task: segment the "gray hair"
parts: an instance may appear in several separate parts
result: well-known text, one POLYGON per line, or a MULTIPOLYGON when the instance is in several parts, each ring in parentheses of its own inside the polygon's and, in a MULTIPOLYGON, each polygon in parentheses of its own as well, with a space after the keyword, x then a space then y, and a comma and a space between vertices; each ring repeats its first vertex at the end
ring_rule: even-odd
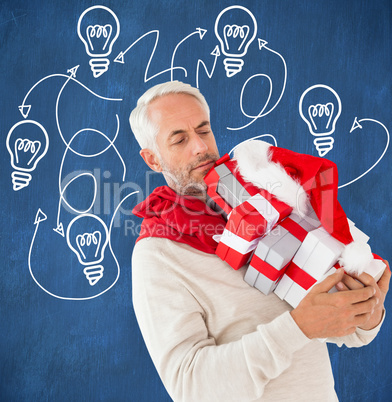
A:
POLYGON ((210 114, 209 107, 204 97, 197 88, 195 88, 188 84, 178 81, 170 81, 155 86, 147 90, 138 100, 136 108, 131 112, 129 120, 132 131, 137 141, 142 149, 147 148, 159 153, 156 144, 156 138, 159 128, 151 122, 148 112, 148 107, 151 102, 159 97, 175 93, 186 94, 193 96, 200 102, 203 108, 207 113, 208 117, 210 114))

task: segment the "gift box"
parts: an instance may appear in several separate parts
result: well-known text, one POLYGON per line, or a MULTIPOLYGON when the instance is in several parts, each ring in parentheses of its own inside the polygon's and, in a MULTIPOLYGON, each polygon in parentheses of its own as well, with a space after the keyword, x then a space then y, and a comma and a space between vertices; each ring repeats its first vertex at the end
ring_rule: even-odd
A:
POLYGON ((271 231, 279 221, 288 216, 292 210, 288 205, 278 200, 265 190, 259 190, 260 192, 233 209, 228 219, 227 223, 216 250, 216 254, 223 260, 229 263, 234 269, 238 269, 248 261, 260 238, 271 231))
POLYGON ((232 209, 238 206, 243 202, 251 198, 251 196, 246 189, 230 171, 226 165, 222 165, 217 168, 225 168, 230 172, 219 180, 217 188, 217 193, 220 197, 224 199, 225 201, 232 209))
POLYGON ((369 274, 370 275, 374 278, 377 283, 383 274, 386 268, 386 264, 380 259, 374 259, 368 266, 365 270, 364 272, 369 274))
POLYGON ((215 166, 208 172, 204 179, 207 186, 207 195, 209 204, 214 203, 227 215, 236 207, 257 193, 259 191, 252 184, 246 183, 240 179, 239 174, 235 172, 236 165, 231 161, 229 155, 226 154, 216 162, 215 166), (249 192, 247 189, 251 189, 251 195, 249 192))
POLYGON ((224 163, 230 160, 230 158, 228 154, 226 154, 217 161, 215 166, 208 172, 204 178, 204 182, 205 182, 207 186, 207 190, 208 204, 215 204, 224 211, 226 215, 231 212, 232 208, 217 192, 219 181, 223 178, 228 175, 232 175, 231 171, 228 168, 224 163))
POLYGON ((275 290, 275 294, 282 299, 288 302, 294 309, 315 283, 325 275, 336 263, 344 248, 344 245, 331 236, 322 226, 310 232, 309 232, 301 246, 298 250, 293 259, 275 290))
POLYGON ((286 268, 301 245, 306 236, 309 231, 314 229, 321 224, 313 210, 306 216, 302 217, 293 213, 285 219, 272 231, 259 241, 252 258, 244 278, 247 283, 256 288, 266 295, 270 294, 275 288, 280 279, 284 273, 286 268))
POLYGON ((251 257, 253 252, 256 247, 259 240, 259 237, 249 241, 244 239, 225 229, 221 237, 218 245, 216 250, 216 254, 224 261, 228 262, 231 267, 237 270, 247 263, 251 257))
POLYGON ((226 216, 230 214, 233 209, 260 192, 259 188, 250 183, 245 181, 239 173, 237 165, 235 161, 231 160, 229 155, 226 154, 218 160, 213 167, 207 174, 204 179, 207 186, 207 202, 214 210, 223 211, 226 216))

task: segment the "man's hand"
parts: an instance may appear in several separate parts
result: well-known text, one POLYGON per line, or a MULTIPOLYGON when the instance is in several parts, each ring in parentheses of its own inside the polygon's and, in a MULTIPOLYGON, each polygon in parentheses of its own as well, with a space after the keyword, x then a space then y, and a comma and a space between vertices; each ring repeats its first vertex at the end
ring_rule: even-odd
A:
POLYGON ((369 319, 367 322, 359 326, 359 328, 366 330, 372 329, 380 323, 383 315, 385 298, 389 288, 391 273, 388 262, 383 260, 387 267, 379 281, 376 283, 373 277, 365 273, 359 275, 348 276, 350 275, 344 275, 341 282, 336 285, 336 288, 340 291, 344 291, 358 289, 368 286, 374 287, 376 291, 375 296, 379 301, 369 319))
POLYGON ((375 286, 365 285, 353 290, 344 290, 329 294, 328 291, 338 284, 344 284, 343 280, 345 275, 343 269, 338 269, 335 273, 313 287, 300 303, 291 313, 292 316, 303 333, 309 338, 317 338, 340 337, 354 333, 357 327, 367 327, 368 322, 374 314, 377 304, 380 304, 380 294, 377 298, 377 291, 375 286))

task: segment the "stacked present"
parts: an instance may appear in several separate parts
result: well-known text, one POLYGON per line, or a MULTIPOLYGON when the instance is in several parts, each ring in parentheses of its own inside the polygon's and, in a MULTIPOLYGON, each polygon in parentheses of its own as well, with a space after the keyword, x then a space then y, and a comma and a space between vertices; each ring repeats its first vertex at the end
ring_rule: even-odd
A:
POLYGON ((330 269, 334 267, 343 250, 344 245, 328 234, 322 226, 308 233, 308 234, 295 255, 274 292, 282 299, 285 300, 295 308, 302 299, 316 282, 325 276, 330 269))
MULTIPOLYGON (((295 203, 285 203, 261 187, 254 186, 247 175, 247 181, 243 178, 239 158, 235 162, 227 154, 219 160, 204 179, 207 185, 208 203, 228 217, 224 233, 215 237, 218 242, 216 254, 233 268, 238 269, 250 262, 243 280, 267 295, 272 292, 295 308, 314 285, 335 271, 340 262, 348 273, 367 272, 378 280, 386 267, 382 260, 373 258, 370 248, 367 244, 369 238, 347 219, 337 199, 336 167, 327 162, 319 162, 320 158, 315 161, 315 174, 303 184, 313 206, 318 209, 313 210, 308 201, 307 206, 311 211, 305 215, 292 212, 295 203)), ((288 179, 279 183, 283 195, 288 187, 294 191, 288 179)), ((245 160, 253 147, 249 148, 243 153, 245 160)), ((261 169, 262 175, 269 175, 268 170, 261 169)), ((273 172, 272 177, 276 179, 276 168, 272 167, 273 172)), ((261 155, 258 149, 257 158, 261 155)), ((295 202, 299 199, 296 193, 295 202)))
MULTIPOLYGON (((275 290, 275 294, 295 308, 317 282, 320 282, 328 276, 334 273, 345 246, 340 242, 331 236, 323 227, 319 227, 308 234, 287 269, 275 290)), ((385 265, 381 259, 374 259, 369 261, 364 271, 372 276, 378 281, 385 269, 385 265)), ((369 237, 357 228, 353 222, 349 221, 350 227, 350 231, 353 237, 354 241, 360 241, 365 247, 369 237)), ((332 292, 337 290, 332 288, 332 292)))
POLYGON ((280 221, 291 213, 292 209, 284 203, 271 196, 268 192, 262 190, 260 193, 253 196, 232 210, 228 219, 227 223, 216 250, 216 254, 223 260, 229 263, 234 269, 238 269, 248 262, 261 237, 270 232, 275 226, 280 221))
POLYGON ((210 198, 209 202, 213 201, 227 214, 227 223, 224 231, 219 238, 219 243, 216 250, 217 255, 235 269, 239 269, 248 262, 261 237, 270 232, 278 223, 292 212, 292 208, 274 197, 267 191, 258 188, 249 183, 244 182, 240 175, 236 174, 235 165, 226 154, 218 161, 216 166, 208 173, 204 179, 207 185, 207 193, 210 198))
POLYGON ((259 241, 244 278, 247 283, 256 288, 268 296, 275 288, 295 254, 310 231, 321 225, 315 213, 313 211, 306 216, 302 217, 297 214, 293 213, 285 219, 271 232, 259 241))

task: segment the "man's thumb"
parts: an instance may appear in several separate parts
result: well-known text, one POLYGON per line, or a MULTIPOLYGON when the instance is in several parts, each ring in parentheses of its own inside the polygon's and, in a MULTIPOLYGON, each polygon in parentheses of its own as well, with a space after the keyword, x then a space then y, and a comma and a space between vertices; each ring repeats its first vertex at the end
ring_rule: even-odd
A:
POLYGON ((342 280, 344 274, 344 270, 343 268, 339 268, 333 274, 329 275, 322 281, 314 286, 311 291, 314 292, 321 293, 325 292, 326 293, 330 291, 334 286, 342 280))

